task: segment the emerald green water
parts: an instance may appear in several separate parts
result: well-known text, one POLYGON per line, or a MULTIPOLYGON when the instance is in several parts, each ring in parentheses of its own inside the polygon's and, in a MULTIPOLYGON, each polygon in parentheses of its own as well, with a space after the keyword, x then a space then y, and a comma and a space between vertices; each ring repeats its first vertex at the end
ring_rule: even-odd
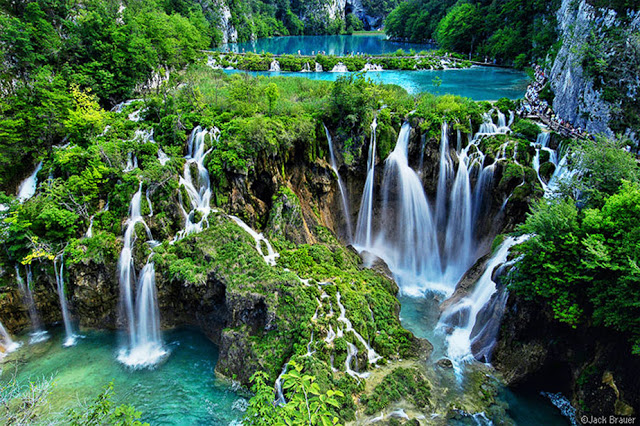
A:
MULTIPOLYGON (((387 70, 378 72, 368 71, 365 76, 376 82, 401 86, 411 94, 427 92, 439 95, 450 94, 470 98, 477 101, 496 100, 505 97, 511 99, 522 98, 529 83, 528 77, 524 73, 509 69, 476 66, 466 69, 411 71, 387 70)), ((301 77, 316 80, 334 81, 339 77, 351 73, 323 72, 266 72, 249 72, 253 75, 295 77, 301 77)), ((244 71, 232 70, 224 70, 228 73, 238 73, 244 71)))
POLYGON ((232 390, 229 384, 216 378, 214 370, 218 357, 217 347, 198 331, 189 329, 178 329, 165 332, 163 337, 170 354, 166 360, 154 370, 130 370, 116 361, 117 336, 114 332, 89 331, 71 348, 62 348, 63 330, 51 330, 51 339, 31 346, 26 343, 16 352, 7 357, 2 369, 0 380, 6 380, 17 365, 17 380, 24 383, 35 378, 55 377, 55 386, 50 398, 52 418, 57 418, 69 408, 77 406, 80 401, 91 400, 99 394, 104 385, 113 380, 115 393, 113 402, 132 404, 143 413, 143 420, 153 425, 228 425, 239 420, 243 414, 240 410, 245 403, 245 399, 232 390))
MULTIPOLYGON (((539 393, 545 389, 524 389, 514 390, 503 387, 499 395, 499 402, 508 406, 507 415, 517 426, 565 426, 570 425, 569 420, 561 414, 560 410, 553 406, 549 400, 539 393)), ((444 356, 446 350, 443 336, 435 330, 439 315, 438 301, 429 297, 417 298, 404 296, 399 298, 401 305, 401 311, 400 315, 403 326, 418 337, 428 339, 434 347, 431 358, 434 362, 444 356)), ((470 424, 475 424, 469 418, 470 424)))

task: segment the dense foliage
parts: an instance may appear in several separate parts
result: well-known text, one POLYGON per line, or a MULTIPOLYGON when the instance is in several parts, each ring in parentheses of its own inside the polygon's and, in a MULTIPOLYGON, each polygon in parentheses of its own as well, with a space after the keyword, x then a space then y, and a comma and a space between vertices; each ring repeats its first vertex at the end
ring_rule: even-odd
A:
POLYGON ((555 14, 559 5, 558 0, 542 0, 527 2, 516 0, 502 0, 490 2, 476 0, 466 1, 410 0, 402 3, 390 13, 386 20, 386 32, 392 37, 416 42, 435 39, 442 48, 458 51, 478 59, 496 59, 498 63, 511 64, 518 66, 525 66, 532 60, 544 60, 557 41, 555 14))
POLYGON ((584 327, 590 324, 609 328, 621 333, 632 342, 634 352, 640 354, 640 270, 637 265, 640 260, 640 170, 631 155, 620 149, 620 142, 601 140, 597 143, 585 142, 575 150, 573 167, 580 171, 578 179, 564 184, 564 195, 550 200, 542 200, 519 230, 533 236, 519 248, 524 257, 510 276, 511 287, 525 297, 549 307, 555 318, 574 327, 584 327))
POLYGON ((75 1, 67 0, 46 1, 36 0, 25 2, 3 2, 0 9, 0 86, 2 94, 0 101, 0 189, 14 185, 17 178, 21 177, 34 161, 71 132, 77 132, 78 116, 70 111, 89 114, 93 104, 82 105, 79 93, 90 92, 103 107, 109 107, 132 96, 135 88, 146 83, 156 75, 163 75, 168 70, 179 69, 195 59, 199 50, 211 44, 206 21, 201 11, 193 9, 183 16, 161 2, 132 1, 121 9, 117 3, 100 0, 83 1, 83 8, 78 8, 75 1))

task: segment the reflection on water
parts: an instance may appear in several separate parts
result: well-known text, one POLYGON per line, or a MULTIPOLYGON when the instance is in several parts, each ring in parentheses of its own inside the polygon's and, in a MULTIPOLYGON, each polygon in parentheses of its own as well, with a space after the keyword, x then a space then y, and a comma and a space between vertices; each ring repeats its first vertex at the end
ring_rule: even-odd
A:
POLYGON ((295 36, 264 38, 253 41, 241 43, 230 43, 219 48, 220 51, 247 52, 267 52, 278 55, 283 54, 293 54, 312 55, 322 51, 327 55, 345 55, 354 53, 375 54, 391 53, 401 49, 408 53, 412 49, 417 52, 425 50, 432 50, 436 46, 429 44, 422 44, 388 41, 386 34, 368 34, 363 35, 295 36))

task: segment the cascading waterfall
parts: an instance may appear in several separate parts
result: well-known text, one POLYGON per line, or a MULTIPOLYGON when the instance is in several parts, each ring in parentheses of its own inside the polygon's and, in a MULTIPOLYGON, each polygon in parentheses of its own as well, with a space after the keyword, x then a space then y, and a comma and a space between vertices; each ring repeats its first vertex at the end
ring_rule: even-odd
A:
POLYGON ((463 150, 459 158, 458 170, 451 191, 444 252, 445 276, 450 277, 449 281, 457 283, 457 281, 472 264, 474 252, 473 239, 472 203, 470 177, 468 171, 466 154, 463 150))
POLYGON ((22 294, 24 303, 27 307, 32 329, 30 343, 37 343, 46 340, 48 337, 48 333, 43 329, 41 320, 37 310, 31 289, 32 282, 33 282, 31 267, 27 265, 26 274, 27 281, 26 284, 20 273, 19 267, 16 264, 15 268, 17 283, 22 294))
POLYGON ((473 359, 471 347, 473 338, 472 333, 477 320, 477 316, 481 309, 487 304, 491 297, 497 290, 496 284, 493 279, 494 269, 505 262, 511 248, 515 245, 523 242, 529 236, 522 236, 518 238, 507 237, 487 263, 484 273, 476 283, 473 291, 443 312, 440 321, 441 328, 454 327, 452 331, 447 337, 447 352, 449 357, 459 369, 461 363, 473 359))
POLYGON ((188 140, 186 162, 184 168, 183 175, 180 179, 179 183, 184 186, 189 197, 189 201, 191 205, 191 209, 188 213, 184 208, 182 203, 186 200, 181 200, 180 207, 185 218, 185 224, 184 229, 178 232, 174 240, 174 242, 183 238, 191 233, 203 231, 205 224, 208 225, 208 217, 212 210, 210 206, 211 196, 210 180, 208 171, 204 164, 207 155, 211 152, 212 148, 206 151, 206 136, 211 135, 216 141, 219 136, 219 131, 215 128, 211 131, 202 128, 198 125, 192 132, 188 140), (198 174, 197 178, 192 177, 192 169, 193 165, 197 168, 198 174))
POLYGON ((276 260, 279 256, 279 253, 275 252, 268 240, 264 237, 262 233, 258 233, 256 232, 238 217, 230 215, 229 217, 235 222, 246 232, 253 238, 256 244, 256 249, 263 258, 268 265, 272 266, 276 266, 276 260))
POLYGON ((355 244, 360 247, 371 247, 372 242, 374 187, 375 166, 376 152, 376 141, 377 119, 375 116, 371 126, 371 137, 369 147, 367 166, 367 175, 358 215, 358 219, 356 229, 355 244))
POLYGON ((406 121, 401 129, 396 146, 385 162, 382 189, 383 202, 380 217, 385 220, 382 225, 383 229, 372 246, 363 248, 385 259, 400 282, 403 292, 407 294, 420 295, 428 288, 438 287, 432 278, 441 276, 441 268, 438 243, 430 207, 418 176, 408 163, 408 144, 410 132, 410 124, 406 121))
POLYGON ((11 337, 4 327, 0 321, 0 357, 1 359, 4 355, 14 351, 21 346, 19 343, 13 341, 11 337))
POLYGON ((351 221, 351 217, 350 213, 348 200, 345 187, 337 167, 335 156, 333 151, 332 138, 326 126, 323 123, 323 125, 328 142, 330 157, 331 167, 336 175, 341 196, 342 205, 347 229, 347 235, 350 243, 353 239, 353 233, 351 221))
POLYGON ((59 257, 60 261, 60 267, 57 266, 57 258, 54 259, 54 267, 57 287, 65 331, 65 339, 63 343, 63 346, 67 347, 75 345, 76 341, 76 337, 73 331, 65 294, 64 275, 64 258, 62 253, 59 257))
POLYGON ((509 132, 493 124, 490 113, 486 113, 478 133, 463 148, 461 131, 457 131, 458 140, 456 141, 457 169, 455 169, 449 142, 449 128, 446 122, 442 124, 439 169, 435 201, 435 215, 433 220, 430 207, 417 174, 408 165, 407 151, 410 127, 406 122, 401 129, 396 147, 386 160, 382 188, 381 232, 375 238, 372 234, 372 210, 374 171, 370 151, 367 178, 359 212, 355 244, 359 250, 367 250, 385 260, 398 280, 403 293, 418 296, 427 291, 434 291, 449 296, 454 290, 456 284, 476 259, 477 249, 476 221, 490 209, 491 197, 487 196, 493 184, 493 177, 498 161, 504 158, 507 144, 501 148, 499 154, 492 164, 485 166, 485 155, 479 150, 479 143, 485 135, 509 132))
POLYGON ((439 171, 436 198, 436 225, 438 229, 442 229, 445 227, 446 219, 446 207, 447 185, 453 174, 453 164, 450 155, 448 132, 448 126, 446 122, 443 122, 442 126, 440 146, 439 167, 439 171))
POLYGON ((348 71, 348 69, 346 65, 341 62, 339 62, 334 66, 330 72, 337 73, 347 73, 348 71))
POLYGON ((272 72, 277 72, 281 71, 280 65, 278 61, 277 60, 273 60, 270 65, 269 71, 272 72))
POLYGON ((150 231, 141 214, 142 182, 140 182, 138 191, 133 196, 130 206, 130 216, 127 221, 124 236, 123 248, 121 252, 118 265, 122 312, 127 325, 128 337, 128 346, 121 349, 117 359, 123 363, 134 368, 150 367, 158 363, 168 352, 163 346, 160 333, 159 320, 155 283, 155 268, 150 258, 142 269, 137 287, 138 291, 135 306, 133 294, 136 281, 136 273, 133 258, 133 247, 136 237, 135 230, 136 224, 143 224, 150 242, 153 243, 150 231))
POLYGON ((22 203, 31 198, 35 194, 37 186, 37 175, 41 169, 43 165, 43 161, 40 161, 33 173, 23 181, 20 185, 17 196, 20 202, 22 203))

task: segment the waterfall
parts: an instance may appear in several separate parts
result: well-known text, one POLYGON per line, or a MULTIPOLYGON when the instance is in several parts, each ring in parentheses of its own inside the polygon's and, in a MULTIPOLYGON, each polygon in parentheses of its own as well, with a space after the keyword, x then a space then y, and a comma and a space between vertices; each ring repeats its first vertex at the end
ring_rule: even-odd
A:
POLYGON ((373 211, 375 166, 376 152, 376 141, 377 119, 375 116, 371 126, 371 136, 368 155, 367 166, 367 175, 358 215, 358 219, 356 229, 355 244, 366 249, 371 247, 372 243, 373 211))
POLYGON ((479 312, 489 301, 492 296, 497 290, 496 284, 493 279, 494 269, 506 261, 511 247, 526 240, 529 236, 522 236, 518 238, 507 237, 487 263, 484 273, 476 283, 472 292, 448 308, 442 315, 440 321, 440 326, 444 328, 454 326, 453 330, 447 337, 448 355, 454 362, 458 368, 460 364, 473 358, 471 349, 472 341, 472 332, 476 323, 479 312))
POLYGON ((323 68, 320 64, 316 62, 315 65, 315 72, 323 72, 323 68))
POLYGON ((131 171, 138 167, 138 163, 137 158, 133 153, 129 152, 126 165, 122 172, 126 173, 131 171))
POLYGON ((283 393, 282 386, 282 379, 284 375, 287 371, 288 363, 286 363, 283 368, 280 374, 277 378, 275 382, 274 388, 276 396, 275 402, 274 400, 275 405, 286 405, 286 400, 283 393))
POLYGON ((133 196, 130 205, 130 216, 126 223, 123 245, 118 264, 121 306, 127 326, 128 336, 128 346, 121 349, 118 357, 119 361, 133 368, 143 368, 155 365, 167 352, 162 346, 159 328, 159 316, 155 285, 155 271, 153 263, 148 260, 141 272, 137 287, 138 291, 135 306, 133 294, 136 281, 136 273, 133 258, 133 248, 136 238, 135 227, 139 222, 145 227, 149 240, 152 241, 151 233, 141 214, 142 182, 140 182, 138 191, 133 196))
POLYGON ((150 195, 149 188, 147 188, 146 193, 146 199, 149 210, 149 217, 152 217, 153 215, 153 209, 152 204, 150 200, 150 195))
POLYGON ((533 167, 536 172, 539 181, 543 189, 547 192, 547 184, 543 180, 540 175, 540 154, 541 150, 547 150, 550 154, 550 159, 552 159, 552 155, 556 152, 547 147, 550 137, 550 133, 546 132, 542 132, 538 134, 536 141, 534 145, 536 152, 533 161, 533 167))
POLYGON ((43 329, 41 320, 37 311, 31 288, 33 281, 32 271, 30 266, 27 266, 26 273, 27 282, 26 283, 20 274, 18 265, 16 265, 15 268, 17 283, 22 294, 24 303, 28 309, 32 330, 30 343, 37 343, 46 340, 48 337, 48 333, 43 329))
POLYGON ((347 230, 347 238, 350 243, 353 239, 353 233, 351 221, 351 217, 350 213, 348 200, 345 187, 338 170, 333 150, 332 138, 326 126, 323 123, 323 125, 328 142, 330 157, 331 167, 336 175, 341 196, 343 211, 345 218, 347 230))
POLYGON ((345 324, 344 329, 341 329, 342 333, 352 332, 355 336, 365 348, 367 350, 367 354, 368 362, 373 365, 379 361, 382 357, 378 355, 375 351, 363 337, 354 329, 352 324, 350 320, 346 317, 346 308, 342 305, 341 300, 341 296, 340 292, 337 292, 336 297, 338 306, 340 310, 340 314, 337 320, 345 324))
POLYGON ((90 219, 90 223, 88 228, 85 234, 85 238, 90 238, 94 235, 93 234, 92 230, 94 221, 94 216, 91 216, 90 219))
POLYGON ((135 333, 132 337, 129 351, 121 351, 118 359, 125 364, 134 368, 148 367, 154 365, 168 353, 164 347, 162 342, 160 328, 159 310, 157 300, 154 263, 149 260, 141 271, 137 289, 135 312, 135 333))
POLYGON ((41 160, 36 167, 33 173, 22 182, 19 187, 17 196, 21 204, 31 198, 35 194, 37 186, 37 175, 41 169, 44 163, 41 160))
POLYGON ((277 60, 273 60, 270 65, 269 71, 272 72, 279 72, 281 71, 279 62, 277 60))
POLYGON ((370 72, 368 71, 374 72, 378 72, 383 71, 383 67, 380 65, 376 64, 366 63, 362 71, 363 72, 370 72))
POLYGON ((439 163, 439 171, 436 198, 436 222, 438 229, 442 229, 445 227, 446 217, 446 208, 447 184, 453 174, 453 164, 450 155, 448 132, 448 126, 446 122, 442 122, 439 163))
POLYGON ((308 62, 306 63, 305 63, 300 72, 306 73, 307 72, 311 72, 310 66, 308 62))
POLYGON ((458 170, 451 191, 446 232, 444 262, 446 269, 445 274, 454 285, 471 265, 474 253, 473 242, 472 201, 470 180, 467 165, 466 152, 463 151, 459 158, 458 170))
POLYGON ((4 354, 7 354, 16 350, 20 345, 19 343, 13 341, 11 337, 4 327, 0 321, 0 360, 4 354))
POLYGON ((330 72, 339 73, 347 73, 348 71, 348 69, 346 65, 341 62, 339 62, 334 66, 330 72))
POLYGON ((408 144, 410 132, 410 124, 406 121, 401 129, 396 146, 385 162, 382 186, 383 203, 380 217, 389 220, 383 224, 384 230, 381 234, 381 250, 371 250, 377 255, 376 251, 382 252, 381 257, 385 259, 394 273, 400 280, 403 293, 416 295, 421 294, 433 284, 433 278, 441 275, 441 268, 437 238, 430 208, 419 178, 415 171, 408 165, 408 144), (410 279, 401 279, 406 276, 410 279))
POLYGON ((218 130, 214 128, 211 132, 202 128, 198 125, 192 132, 188 139, 186 161, 182 177, 180 177, 179 183, 184 186, 188 195, 191 209, 188 213, 184 208, 182 203, 186 200, 181 200, 180 207, 185 218, 185 224, 184 229, 178 232, 174 239, 174 242, 183 238, 192 233, 202 231, 205 225, 208 225, 208 217, 212 210, 210 206, 211 196, 210 179, 208 171, 204 164, 207 156, 213 148, 206 150, 206 136, 210 134, 217 140, 219 134, 218 130), (197 168, 198 175, 195 179, 191 174, 193 165, 197 168))
POLYGON ((158 149, 158 154, 157 152, 158 159, 161 165, 164 166, 170 159, 170 158, 159 146, 158 149))
POLYGON ((272 266, 276 266, 276 258, 279 257, 279 253, 275 252, 268 240, 264 237, 262 233, 258 233, 256 232, 238 217, 232 215, 228 216, 235 222, 246 232, 253 238, 256 244, 256 249, 263 258, 268 265, 272 266), (266 254, 264 251, 266 248, 266 254))
POLYGON ((70 315, 68 309, 65 293, 64 278, 63 274, 64 270, 64 261, 63 254, 60 254, 60 268, 57 267, 57 258, 54 259, 54 266, 57 288, 62 314, 66 337, 63 343, 63 346, 67 347, 75 345, 76 337, 73 332, 70 315))

